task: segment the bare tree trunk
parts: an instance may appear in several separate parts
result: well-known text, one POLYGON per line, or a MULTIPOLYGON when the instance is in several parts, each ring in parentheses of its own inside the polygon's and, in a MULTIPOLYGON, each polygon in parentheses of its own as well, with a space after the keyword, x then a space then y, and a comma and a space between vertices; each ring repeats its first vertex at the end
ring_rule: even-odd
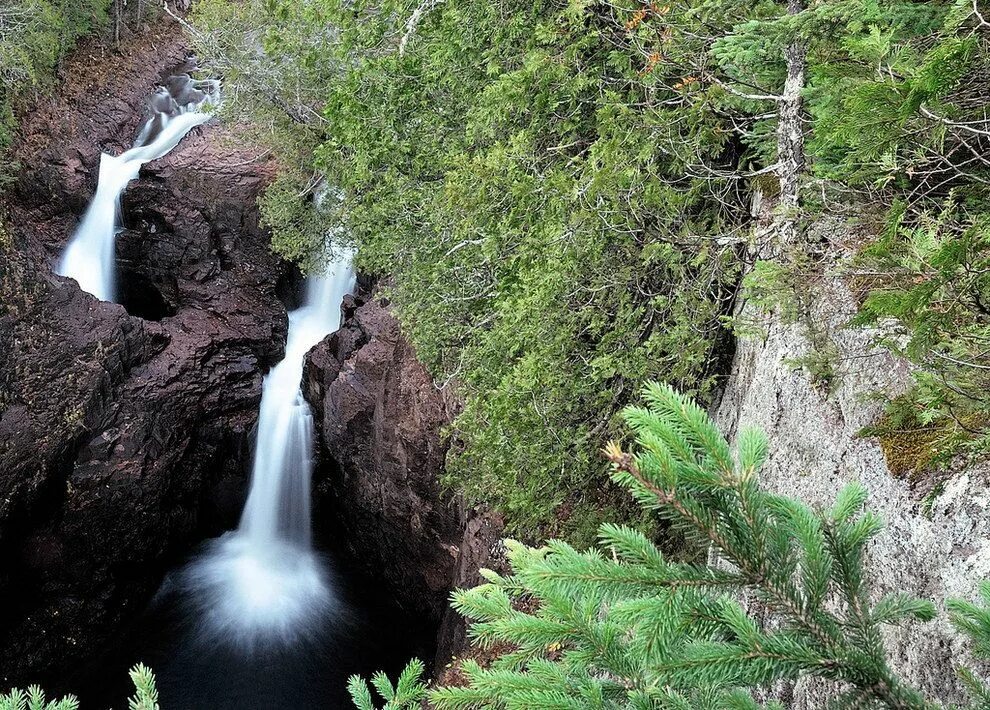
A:
MULTIPOLYGON (((777 132, 778 172, 780 194, 778 208, 780 215, 778 219, 779 239, 782 245, 792 243, 797 235, 797 223, 800 200, 800 183, 805 164, 803 129, 801 123, 802 99, 801 92, 805 83, 806 57, 806 46, 801 40, 795 40, 785 49, 786 77, 780 103, 777 132)), ((788 14, 797 14, 804 9, 803 0, 788 0, 788 14)))
POLYGON ((120 30, 122 18, 121 15, 121 4, 122 0, 114 0, 114 29, 115 45, 119 50, 120 44, 120 30))

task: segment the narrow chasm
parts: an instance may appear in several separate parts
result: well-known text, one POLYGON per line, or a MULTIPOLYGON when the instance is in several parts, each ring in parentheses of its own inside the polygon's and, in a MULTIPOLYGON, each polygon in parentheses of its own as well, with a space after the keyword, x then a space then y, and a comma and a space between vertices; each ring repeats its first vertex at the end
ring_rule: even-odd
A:
POLYGON ((332 459, 312 457, 312 413, 297 384, 309 346, 326 332, 335 337, 341 309, 333 307, 356 282, 345 262, 342 277, 312 278, 300 285, 289 273, 282 287, 293 305, 284 358, 266 374, 254 447, 237 460, 246 467, 223 495, 216 489, 206 490, 200 504, 224 525, 200 530, 209 536, 190 553, 175 558, 148 607, 74 674, 68 686, 87 704, 120 706, 131 691, 126 672, 138 659, 154 668, 163 702, 172 708, 336 708, 347 706, 346 683, 348 676, 381 668, 396 673, 410 656, 433 658, 440 621, 403 602, 425 590, 407 588, 399 595, 397 585, 359 564, 346 540, 353 533, 340 509, 349 504, 324 485, 318 485, 317 524, 311 525, 308 502, 309 480, 316 464, 319 477, 338 467, 332 459), (272 425, 272 419, 291 422, 287 427, 272 425))
POLYGON ((348 675, 398 669, 410 655, 430 656, 435 648, 440 618, 421 616, 396 593, 403 580, 388 582, 358 562, 346 537, 357 530, 347 522, 312 522, 311 478, 316 467, 318 516, 335 516, 352 502, 320 483, 325 467, 314 459, 314 448, 327 457, 313 411, 301 388, 307 352, 337 332, 358 280, 345 253, 325 276, 307 278, 270 252, 270 235, 259 224, 257 200, 278 167, 238 127, 213 120, 213 107, 223 99, 220 82, 194 80, 185 40, 175 26, 160 24, 126 41, 98 67, 88 59, 99 47, 83 45, 64 65, 65 87, 24 116, 13 154, 22 167, 1 208, 13 235, 0 241, 6 258, 0 280, 0 357, 11 363, 0 394, 0 598, 0 678, 4 687, 40 682, 52 693, 75 692, 86 707, 127 706, 129 668, 142 661, 155 670, 163 708, 343 708, 348 675))

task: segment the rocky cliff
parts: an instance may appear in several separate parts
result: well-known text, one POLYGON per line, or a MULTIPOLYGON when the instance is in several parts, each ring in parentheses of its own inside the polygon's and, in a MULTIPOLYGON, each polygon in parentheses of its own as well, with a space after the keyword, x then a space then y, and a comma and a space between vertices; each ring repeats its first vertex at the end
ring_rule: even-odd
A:
MULTIPOLYGON (((868 549, 868 567, 875 582, 874 597, 901 590, 936 602, 942 612, 935 622, 888 629, 887 640, 895 670, 930 696, 947 703, 964 699, 955 680, 955 664, 965 659, 964 646, 950 628, 941 603, 947 598, 975 598, 978 582, 990 578, 990 467, 985 465, 950 475, 942 493, 934 492, 929 479, 907 479, 886 459, 879 440, 861 435, 865 427, 875 424, 882 414, 884 399, 874 395, 896 396, 908 388, 910 373, 908 364, 875 345, 879 332, 848 326, 857 306, 855 296, 836 268, 850 255, 833 246, 821 266, 822 278, 809 286, 812 309, 807 323, 787 323, 777 314, 765 314, 745 305, 741 317, 760 322, 765 334, 740 339, 725 393, 715 418, 730 440, 744 427, 761 427, 769 436, 771 456, 760 477, 764 484, 776 492, 797 497, 814 506, 830 507, 841 486, 858 480, 869 492, 868 505, 883 518, 885 529, 868 549), (834 345, 835 374, 830 383, 819 383, 798 363, 813 353, 808 324, 819 342, 826 339, 834 345)), ((825 707, 836 692, 833 684, 805 680, 777 691, 788 707, 799 710, 825 707)), ((840 225, 828 220, 817 227, 832 245, 840 243, 845 231, 840 225)))
POLYGON ((457 406, 447 391, 437 388, 402 333, 384 298, 360 297, 345 300, 343 327, 323 341, 308 355, 303 389, 316 414, 323 465, 318 495, 327 505, 316 519, 331 520, 346 533, 342 537, 351 557, 385 585, 409 614, 424 619, 427 628, 440 628, 436 661, 441 666, 464 644, 464 622, 447 605, 451 589, 478 583, 478 569, 485 565, 502 528, 496 516, 468 509, 440 487, 447 447, 443 432, 457 406))
POLYGON ((257 417, 262 371, 280 357, 287 321, 277 294, 287 269, 267 251, 268 237, 259 227, 255 199, 272 172, 250 147, 233 148, 218 126, 196 128, 171 155, 147 166, 123 198, 124 231, 119 239, 118 261, 124 306, 96 301, 70 280, 52 275, 52 267, 95 189, 101 151, 117 154, 130 146, 155 85, 186 64, 188 52, 178 31, 165 26, 135 39, 118 54, 96 43, 85 46, 65 68, 58 97, 42 102, 26 115, 15 155, 22 169, 4 208, 0 264, 0 468, 0 596, 0 657, 3 683, 44 680, 92 650, 150 596, 167 563, 197 539, 230 523, 239 508, 250 433, 257 417))

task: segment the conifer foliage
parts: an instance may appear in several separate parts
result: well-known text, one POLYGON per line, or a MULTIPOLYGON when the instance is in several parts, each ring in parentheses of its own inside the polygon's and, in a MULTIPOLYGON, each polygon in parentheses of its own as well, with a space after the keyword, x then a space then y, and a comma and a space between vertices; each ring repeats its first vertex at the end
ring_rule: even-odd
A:
MULTIPOLYGON (((602 525, 598 547, 582 552, 558 540, 536 550, 511 541, 507 546, 512 572, 505 577, 486 570, 487 584, 454 594, 454 606, 471 621, 474 642, 500 656, 489 668, 467 660, 463 665, 467 686, 432 689, 428 698, 437 708, 759 708, 749 690, 808 674, 836 681, 837 707, 927 708, 936 706, 894 674, 889 664, 881 633, 883 625, 932 620, 936 612, 934 604, 899 591, 875 601, 863 563, 865 547, 881 528, 880 519, 865 507, 866 491, 854 483, 841 491, 830 510, 820 510, 761 488, 757 475, 769 452, 764 433, 753 430, 741 433, 735 453, 702 408, 668 386, 653 384, 645 390, 645 406, 628 408, 624 415, 639 447, 631 453, 611 443, 606 452, 613 465, 613 476, 645 508, 657 512, 708 557, 709 564, 673 560, 642 534, 626 526, 602 525)), ((990 607, 951 601, 951 620, 975 641, 977 655, 990 656, 990 607)), ((959 671, 978 707, 989 707, 990 693, 971 670, 959 671)), ((373 709, 369 688, 355 677, 349 687, 362 710, 373 709)), ((408 668, 401 683, 413 698, 408 668)), ((985 603, 990 603, 990 585, 982 589, 985 603)))
MULTIPOLYGON (((77 697, 69 695, 57 700, 47 700, 46 695, 40 687, 35 685, 26 690, 14 689, 5 695, 0 695, 0 710, 77 710, 80 706, 77 697)), ((157 688, 153 673, 146 665, 139 663, 130 670, 129 674, 135 687, 135 693, 128 701, 128 710, 160 710, 157 688)))

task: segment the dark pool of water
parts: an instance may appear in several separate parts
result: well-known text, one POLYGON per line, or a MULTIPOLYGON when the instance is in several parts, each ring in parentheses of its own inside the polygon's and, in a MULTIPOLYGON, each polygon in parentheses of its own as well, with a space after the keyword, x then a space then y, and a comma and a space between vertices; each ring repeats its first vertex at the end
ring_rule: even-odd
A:
POLYGON ((70 680, 70 690, 81 697, 83 708, 112 708, 124 710, 132 688, 126 670, 139 661, 151 667, 156 675, 163 710, 295 710, 352 708, 345 688, 348 677, 356 672, 367 677, 380 668, 394 677, 410 657, 418 656, 428 662, 432 657, 431 629, 424 627, 421 620, 404 615, 373 582, 353 574, 341 574, 339 567, 334 574, 335 588, 342 605, 338 612, 306 629, 306 639, 288 646, 268 643, 249 651, 199 637, 196 621, 179 598, 167 592, 168 582, 149 608, 121 637, 70 680))

